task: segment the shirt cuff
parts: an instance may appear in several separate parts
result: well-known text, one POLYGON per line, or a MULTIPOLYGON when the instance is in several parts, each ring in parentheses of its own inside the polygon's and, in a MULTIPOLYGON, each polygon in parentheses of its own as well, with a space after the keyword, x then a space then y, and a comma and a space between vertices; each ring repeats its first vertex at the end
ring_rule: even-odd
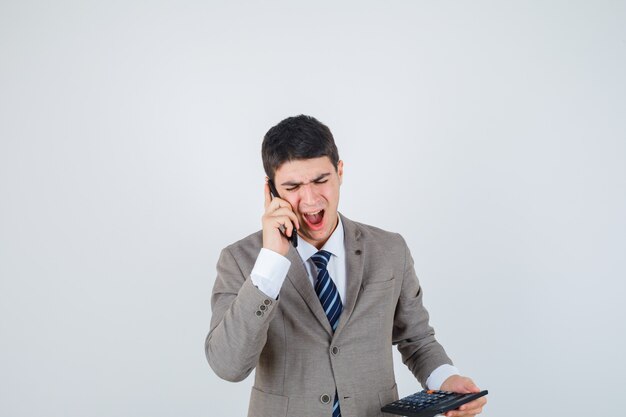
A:
POLYGON ((278 295, 291 264, 287 258, 269 249, 262 248, 257 258, 251 274, 252 283, 260 290, 267 295, 277 300, 278 295))
POLYGON ((434 370, 427 379, 426 384, 428 389, 435 390, 439 390, 444 381, 449 377, 453 375, 460 375, 459 370, 455 366, 447 364, 443 364, 434 370))

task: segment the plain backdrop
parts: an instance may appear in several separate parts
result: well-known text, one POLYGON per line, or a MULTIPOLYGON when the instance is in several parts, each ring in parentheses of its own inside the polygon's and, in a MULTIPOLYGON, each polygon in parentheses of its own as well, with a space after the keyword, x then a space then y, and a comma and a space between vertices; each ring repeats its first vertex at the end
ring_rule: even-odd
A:
MULTIPOLYGON (((264 132, 287 116, 311 114, 331 127, 346 167, 339 210, 352 219, 402 233, 410 245, 437 336, 459 368, 491 393, 484 416, 617 415, 623 412, 626 292, 626 1, 348 1, 344 2, 128 1, 0 1, 0 416, 5 417, 244 416, 253 376, 238 385, 218 379, 204 359, 204 338, 209 329, 211 292, 219 249, 261 228, 264 174, 259 151, 264 132)), ((401 396, 422 389, 396 355, 396 374, 401 396)))

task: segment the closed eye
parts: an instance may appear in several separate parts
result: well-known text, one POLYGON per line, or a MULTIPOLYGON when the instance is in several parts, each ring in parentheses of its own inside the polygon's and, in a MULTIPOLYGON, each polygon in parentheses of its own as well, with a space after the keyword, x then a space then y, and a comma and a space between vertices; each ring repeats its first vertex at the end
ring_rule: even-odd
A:
MULTIPOLYGON (((323 180, 313 181, 313 183, 317 185, 326 183, 329 181, 327 179, 323 180)), ((300 185, 289 188, 286 188, 287 191, 293 191, 297 190, 300 186, 298 186, 300 185)))
MULTIPOLYGON (((297 183, 289 181, 289 182, 284 183, 280 184, 285 187, 286 190, 291 192, 296 190, 303 184, 301 183, 297 183)), ((331 174, 329 173, 325 173, 310 181, 317 185, 318 184, 323 184, 327 182, 328 178, 331 174)))

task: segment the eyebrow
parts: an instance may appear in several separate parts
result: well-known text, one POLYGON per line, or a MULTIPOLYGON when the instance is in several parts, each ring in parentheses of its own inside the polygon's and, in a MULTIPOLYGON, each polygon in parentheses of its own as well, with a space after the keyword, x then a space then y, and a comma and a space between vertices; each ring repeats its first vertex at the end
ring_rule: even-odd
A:
MULTIPOLYGON (((293 187, 294 186, 298 186, 303 185, 303 182, 300 182, 288 181, 281 184, 281 186, 285 187, 289 186, 293 187)), ((328 172, 320 175, 309 182, 316 182, 330 175, 330 172, 328 172)))

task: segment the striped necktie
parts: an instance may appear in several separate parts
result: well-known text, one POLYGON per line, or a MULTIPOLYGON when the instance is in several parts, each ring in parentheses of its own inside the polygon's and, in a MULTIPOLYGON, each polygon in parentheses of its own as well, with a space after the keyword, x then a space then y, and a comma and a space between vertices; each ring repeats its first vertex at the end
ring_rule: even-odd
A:
MULTIPOLYGON (((341 313, 343 308, 341 298, 336 286, 328 273, 327 266, 331 256, 331 252, 321 250, 314 254, 311 258, 318 269, 318 273, 315 285, 315 290, 321 303, 325 313, 334 332, 337 327, 341 313)), ((340 417, 341 415, 338 398, 337 389, 333 405, 333 412, 332 417, 340 417)))

